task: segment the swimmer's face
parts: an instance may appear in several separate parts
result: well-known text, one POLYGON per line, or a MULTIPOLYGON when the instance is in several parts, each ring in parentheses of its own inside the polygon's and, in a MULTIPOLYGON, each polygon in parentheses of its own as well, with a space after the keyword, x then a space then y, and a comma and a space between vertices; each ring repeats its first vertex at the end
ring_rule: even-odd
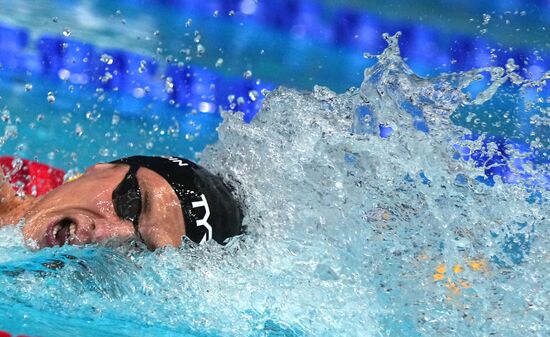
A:
POLYGON ((183 216, 178 197, 167 181, 156 173, 144 167, 138 169, 136 176, 141 194, 141 209, 137 234, 132 221, 121 218, 115 210, 112 198, 113 192, 125 177, 130 167, 124 164, 97 164, 88 169, 85 174, 73 181, 64 184, 38 199, 26 213, 23 233, 26 239, 36 243, 39 248, 69 244, 80 244, 104 242, 111 239, 130 240, 140 236, 150 249, 166 246, 179 246, 185 233, 183 216))

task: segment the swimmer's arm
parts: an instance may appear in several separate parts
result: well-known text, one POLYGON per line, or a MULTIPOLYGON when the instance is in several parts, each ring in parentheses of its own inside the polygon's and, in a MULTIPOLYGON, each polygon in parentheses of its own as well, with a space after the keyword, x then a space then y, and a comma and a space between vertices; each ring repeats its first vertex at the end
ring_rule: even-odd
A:
POLYGON ((0 171, 0 227, 10 224, 15 224, 23 217, 26 211, 34 202, 35 198, 31 196, 26 196, 23 198, 17 195, 10 184, 0 171))

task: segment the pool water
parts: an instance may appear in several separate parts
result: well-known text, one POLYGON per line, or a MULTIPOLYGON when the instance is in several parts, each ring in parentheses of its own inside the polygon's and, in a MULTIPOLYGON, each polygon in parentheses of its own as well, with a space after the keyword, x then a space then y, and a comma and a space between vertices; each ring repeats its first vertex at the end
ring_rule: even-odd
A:
POLYGON ((25 248, 18 224, 0 228, 0 330, 42 336, 438 336, 544 336, 550 334, 546 316, 549 308, 548 263, 549 166, 548 89, 545 82, 529 81, 514 66, 481 68, 426 78, 416 75, 401 57, 397 36, 385 36, 388 47, 370 60, 358 85, 340 93, 321 85, 305 91, 282 86, 265 94, 262 108, 250 123, 243 122, 242 115, 224 111, 221 115, 186 111, 165 102, 169 97, 142 102, 116 92, 98 91, 32 74, 0 80, 5 132, 1 151, 39 159, 67 169, 81 170, 92 163, 133 153, 182 155, 198 159, 204 166, 233 182, 246 202, 247 233, 222 247, 214 243, 148 252, 116 245, 50 248, 35 252, 25 248), (135 106, 138 114, 131 116, 119 107, 135 106), (48 104, 49 91, 57 98, 48 104))

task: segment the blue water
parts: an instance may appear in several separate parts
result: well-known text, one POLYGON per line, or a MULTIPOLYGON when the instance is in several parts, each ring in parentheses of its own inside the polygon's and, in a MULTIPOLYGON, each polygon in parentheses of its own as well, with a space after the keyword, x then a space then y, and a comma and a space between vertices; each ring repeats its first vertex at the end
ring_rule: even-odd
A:
MULTIPOLYGON (((549 162, 548 91, 546 84, 528 81, 522 67, 476 69, 482 65, 470 64, 471 71, 429 78, 419 77, 403 62, 394 37, 382 56, 364 60, 354 88, 311 86, 304 91, 283 87, 266 94, 263 108, 250 123, 243 122, 242 114, 193 112, 193 102, 210 102, 211 87, 185 99, 167 91, 165 78, 157 75, 145 84, 160 85, 158 97, 142 100, 122 89, 60 81, 58 72, 3 70, 0 85, 2 101, 3 152, 37 159, 66 169, 83 170, 87 165, 130 154, 176 154, 198 159, 204 166, 232 181, 246 201, 248 233, 225 246, 211 245, 145 252, 117 246, 62 247, 33 252, 24 247, 18 225, 0 228, 0 330, 43 336, 137 336, 426 336, 445 335, 468 336, 544 336, 550 333, 545 317, 548 310, 547 259, 549 162), (48 102, 48 92, 55 96, 55 102, 48 102)), ((161 75, 175 69, 165 61, 158 61, 161 75)), ((209 69, 200 76, 208 84, 216 70, 209 69)), ((112 23, 124 18, 109 7, 112 23)), ((293 52, 307 60, 298 47, 308 48, 298 42, 293 52)), ((113 38, 98 33, 97 44, 113 38)), ((227 68, 223 78, 237 78, 227 68)), ((317 83, 336 81, 323 75, 317 83)), ((49 22, 54 13, 44 7, 49 22)), ((295 78, 315 76, 308 71, 295 78)), ((201 15, 195 16, 193 25, 199 25, 201 15)), ((153 31, 157 24, 142 23, 153 31)), ((377 45, 386 43, 379 34, 377 45)), ((239 78, 248 65, 238 69, 239 78)), ((107 50, 98 44, 92 50, 107 50)), ((263 72, 252 66, 254 75, 263 72)))

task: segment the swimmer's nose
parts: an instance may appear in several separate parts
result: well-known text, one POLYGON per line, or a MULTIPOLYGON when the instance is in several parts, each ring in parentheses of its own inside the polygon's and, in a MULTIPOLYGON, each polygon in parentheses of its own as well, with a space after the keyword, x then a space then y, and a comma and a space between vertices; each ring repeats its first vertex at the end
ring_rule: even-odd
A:
POLYGON ((96 242, 100 242, 104 241, 108 239, 117 238, 122 238, 124 239, 133 237, 135 234, 133 226, 130 222, 119 219, 107 219, 101 218, 99 219, 93 219, 93 221, 83 234, 84 234, 83 239, 85 239, 87 243, 96 242))

